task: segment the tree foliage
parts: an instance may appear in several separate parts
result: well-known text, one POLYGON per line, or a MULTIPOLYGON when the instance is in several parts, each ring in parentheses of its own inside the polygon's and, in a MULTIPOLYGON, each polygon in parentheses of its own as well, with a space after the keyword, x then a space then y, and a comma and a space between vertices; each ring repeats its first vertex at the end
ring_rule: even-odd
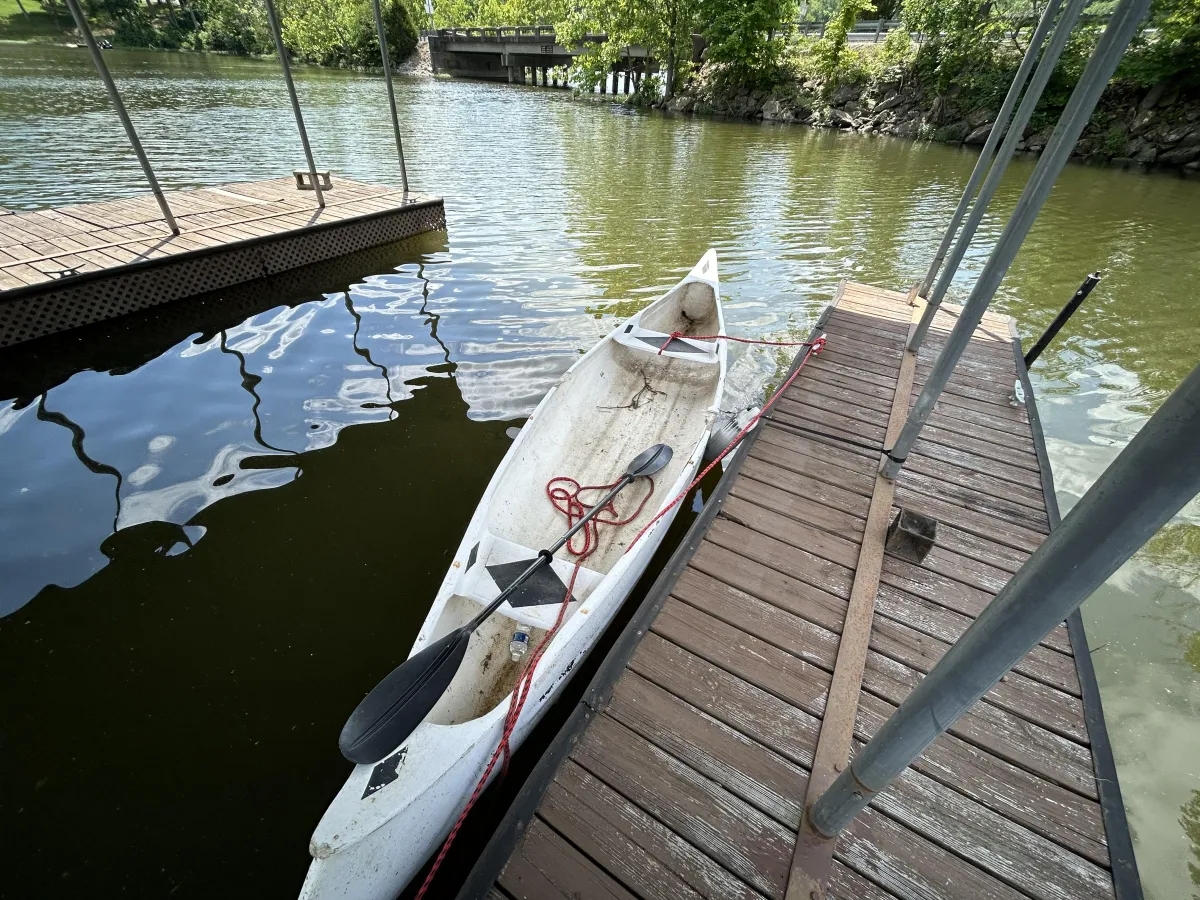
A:
MULTIPOLYGON (((377 30, 371 0, 287 0, 280 8, 281 28, 286 46, 303 59, 323 65, 380 66, 381 62, 377 30)), ((403 0, 381 0, 381 10, 390 59, 402 60, 411 54, 418 38, 403 0)))
POLYGON ((743 81, 755 80, 768 81, 774 78, 785 44, 774 37, 796 18, 797 8, 794 0, 697 0, 702 32, 708 40, 707 58, 713 62, 725 64, 725 72, 743 81))
POLYGON ((574 77, 585 89, 593 86, 618 63, 623 48, 631 45, 646 46, 664 67, 663 89, 669 97, 680 82, 680 75, 691 60, 692 35, 697 23, 697 0, 584 0, 574 5, 556 26, 560 43, 573 44, 580 42, 587 33, 606 33, 609 39, 604 43, 587 45, 585 52, 575 59, 574 77))
POLYGON ((844 55, 848 46, 848 34, 864 11, 871 8, 870 0, 841 0, 835 13, 826 26, 825 33, 813 46, 812 52, 818 69, 827 77, 837 77, 842 67, 844 55))

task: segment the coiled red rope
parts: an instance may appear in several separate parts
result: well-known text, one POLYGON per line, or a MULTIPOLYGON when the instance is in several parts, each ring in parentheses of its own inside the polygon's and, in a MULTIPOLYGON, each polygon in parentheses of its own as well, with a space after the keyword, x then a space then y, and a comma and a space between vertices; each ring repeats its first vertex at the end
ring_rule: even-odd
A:
MULTIPOLYGON (((484 789, 498 761, 503 757, 502 776, 506 774, 511 754, 510 740, 528 696, 536 668, 547 647, 563 623, 582 563, 597 550, 599 540, 598 525, 621 526, 633 521, 641 514, 654 491, 654 479, 647 476, 650 488, 633 513, 622 519, 615 507, 615 498, 567 542, 566 549, 576 560, 554 624, 537 645, 511 695, 500 740, 475 788, 444 842, 415 899, 422 900, 468 815, 484 789), (583 546, 577 548, 574 541, 583 535, 583 546)), ((605 485, 582 486, 575 479, 565 476, 557 476, 546 483, 546 491, 552 505, 566 516, 569 530, 594 507, 579 499, 582 492, 611 490, 618 482, 605 485)))

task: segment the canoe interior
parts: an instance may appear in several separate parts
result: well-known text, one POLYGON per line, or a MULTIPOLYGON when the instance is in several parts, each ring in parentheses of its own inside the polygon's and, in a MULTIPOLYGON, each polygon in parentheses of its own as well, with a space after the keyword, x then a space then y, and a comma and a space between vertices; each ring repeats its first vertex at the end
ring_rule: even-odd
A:
MULTIPOLYGON (((487 529, 498 537, 534 549, 550 545, 562 534, 566 520, 546 500, 546 482, 557 476, 570 476, 584 485, 610 484, 619 478, 630 460, 653 443, 667 443, 676 453, 670 464, 653 478, 655 494, 638 522, 647 522, 682 471, 705 428, 720 376, 720 365, 660 356, 652 348, 634 349, 609 340, 582 361, 560 384, 555 400, 536 413, 526 428, 531 430, 520 451, 503 472, 488 510, 487 529)), ((642 313, 641 326, 668 334, 677 331, 687 335, 714 335, 720 326, 716 298, 710 286, 694 282, 677 287, 642 313)), ((620 528, 601 528, 599 548, 587 561, 587 568, 606 574, 620 557, 640 526, 636 523, 620 528)), ((623 517, 640 503, 650 485, 644 481, 629 486, 615 504, 623 517)))
MULTIPOLYGON (((721 365, 659 355, 653 348, 637 349, 607 339, 570 371, 556 389, 557 395, 530 418, 519 450, 505 465, 490 501, 485 522, 489 545, 505 544, 528 548, 527 559, 556 541, 567 527, 566 518, 552 507, 546 494, 546 482, 559 475, 571 476, 585 486, 615 483, 633 457, 651 445, 665 442, 676 452, 670 464, 654 476, 653 494, 638 519, 622 528, 601 527, 599 547, 588 559, 573 592, 578 601, 587 598, 621 556, 634 536, 669 498, 669 491, 698 447, 717 397, 721 365)), ((525 665, 510 659, 507 646, 515 629, 530 633, 530 647, 536 647, 557 614, 558 594, 552 604, 509 611, 506 605, 473 635, 460 672, 426 721, 440 725, 456 725, 487 714, 511 693, 525 665)), ((694 282, 680 285, 643 311, 640 326, 667 334, 709 335, 718 333, 721 326, 716 294, 710 285, 694 282)), ((492 596, 474 592, 470 597, 454 594, 446 604, 431 640, 469 621, 492 596)), ((618 514, 627 518, 652 488, 644 479, 629 486, 617 500, 618 514)), ((572 558, 563 550, 555 564, 559 579, 566 582, 572 558)), ((459 590, 464 588, 477 568, 465 572, 459 590)), ((575 614, 580 603, 571 603, 566 619, 575 614)), ((599 491, 584 495, 584 501, 598 499, 599 491)))
MULTIPOLYGON (((455 725, 483 716, 505 699, 512 690, 524 667, 524 661, 513 662, 507 647, 515 630, 525 630, 529 633, 531 646, 536 647, 544 637, 545 631, 520 624, 498 611, 482 624, 473 635, 458 674, 425 721, 438 725, 455 725)), ((475 601, 459 596, 450 598, 439 624, 439 630, 446 633, 471 619, 480 609, 475 601)))

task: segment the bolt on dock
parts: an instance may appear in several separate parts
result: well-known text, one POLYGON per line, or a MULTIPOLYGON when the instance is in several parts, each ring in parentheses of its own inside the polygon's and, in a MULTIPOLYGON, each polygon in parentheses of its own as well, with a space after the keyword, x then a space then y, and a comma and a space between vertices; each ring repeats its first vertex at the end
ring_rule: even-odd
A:
MULTIPOLYGON (((620 897, 809 898, 796 869, 811 863, 798 836, 804 814, 1046 538, 1058 519, 1052 481, 1018 340, 1009 318, 986 313, 892 489, 876 472, 959 314, 943 304, 918 355, 903 352, 924 305, 915 295, 844 283, 817 329, 827 340, 757 429, 533 775, 480 860, 459 898, 620 897), (920 561, 886 534, 901 509, 937 520, 936 541, 920 561), (1014 385, 1023 382, 1024 403, 1014 403, 1014 385)), ((1078 611, 1048 635, 839 835, 826 862, 825 896, 842 898, 1094 898, 1139 896, 1130 840, 1078 611)))

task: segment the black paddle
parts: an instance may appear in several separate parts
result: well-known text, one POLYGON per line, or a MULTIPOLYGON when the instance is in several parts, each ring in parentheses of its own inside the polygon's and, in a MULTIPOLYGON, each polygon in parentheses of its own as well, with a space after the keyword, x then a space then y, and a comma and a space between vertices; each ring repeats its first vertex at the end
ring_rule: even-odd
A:
POLYGON ((525 581, 537 570, 550 563, 554 554, 614 499, 631 482, 659 471, 669 463, 674 453, 667 444, 658 444, 640 453, 629 465, 621 480, 552 546, 539 552, 538 558, 472 620, 436 641, 397 667, 364 698, 343 727, 339 740, 340 751, 350 761, 364 764, 377 762, 401 744, 432 710, 458 671, 468 646, 471 634, 525 581))

